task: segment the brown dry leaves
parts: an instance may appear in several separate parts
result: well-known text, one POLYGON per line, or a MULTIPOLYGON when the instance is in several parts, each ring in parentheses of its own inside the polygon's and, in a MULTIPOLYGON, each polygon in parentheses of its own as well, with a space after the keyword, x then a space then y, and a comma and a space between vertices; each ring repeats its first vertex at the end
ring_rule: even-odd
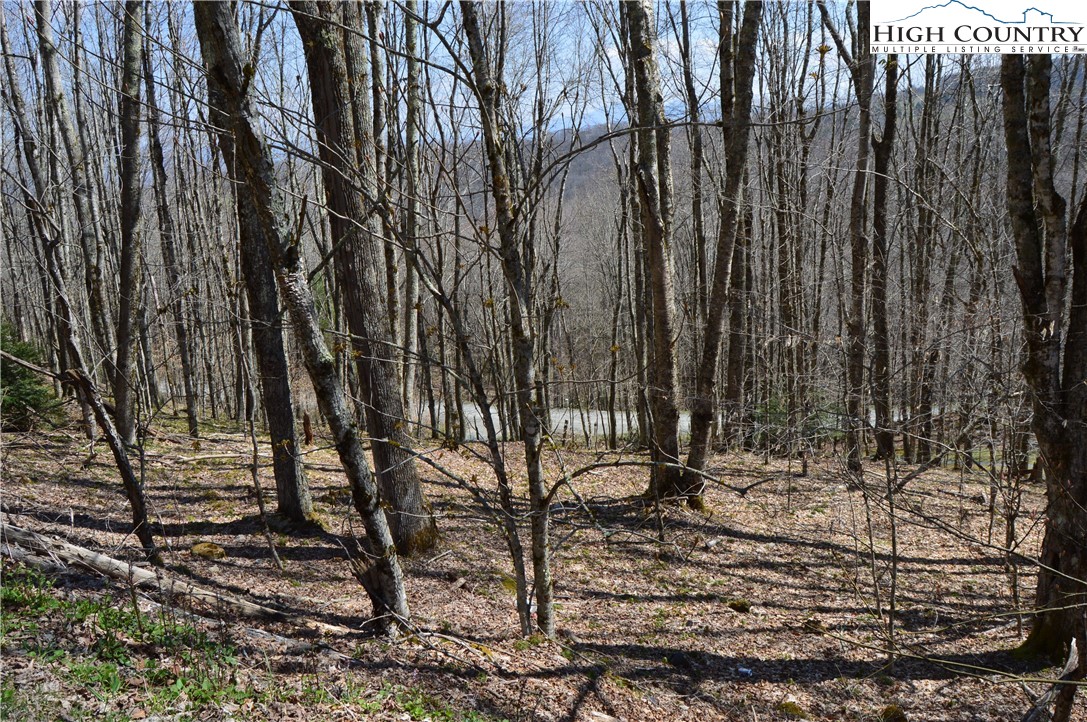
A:
MULTIPOLYGON (((1045 673, 1006 654, 1020 642, 1002 545, 1005 525, 998 513, 990 528, 984 476, 936 469, 913 481, 899 497, 896 643, 903 654, 892 668, 885 666, 891 571, 891 527, 880 474, 871 475, 868 513, 861 492, 847 485, 832 460, 815 460, 809 478, 795 477, 796 464, 733 455, 715 459, 712 471, 735 488, 762 481, 745 495, 712 484, 708 491, 709 515, 669 506, 659 515, 640 501, 647 473, 640 467, 600 468, 573 481, 589 512, 564 488, 553 509, 554 572, 560 634, 556 641, 518 639, 505 546, 494 522, 468 492, 430 467, 421 466, 444 540, 440 552, 407 563, 410 603, 421 633, 393 643, 353 633, 314 641, 299 625, 269 625, 267 631, 299 641, 297 650, 249 635, 231 634, 243 651, 240 675, 255 686, 303 690, 313 681, 358 692, 352 701, 250 703, 248 708, 189 711, 198 718, 316 719, 411 719, 410 693, 431 696, 415 718, 456 719, 475 709, 493 719, 660 720, 758 719, 873 720, 894 703, 912 720, 1002 720, 1020 716, 1030 702, 1004 675, 1045 673), (326 648, 356 657, 350 665, 321 650, 326 648)), ((148 449, 145 479, 155 529, 169 540, 171 570, 328 624, 358 628, 370 610, 330 534, 274 526, 278 552, 288 567, 281 577, 268 556, 247 471, 248 446, 242 436, 222 432, 203 439, 197 459, 185 438, 158 435, 148 449), (222 546, 227 557, 208 560, 188 553, 198 540, 222 546)), ((70 433, 4 437, 4 505, 13 523, 132 559, 123 494, 105 454, 86 464, 70 433)), ((332 451, 307 453, 307 473, 327 529, 351 549, 351 533, 359 532, 332 451)), ((463 449, 442 449, 434 442, 428 452, 437 463, 493 497, 495 484, 488 466, 463 449)), ((1029 487, 1018 523, 1020 553, 1034 554, 1040 535, 1041 490, 1029 487)), ((48 665, 30 664, 6 643, 3 672, 38 687, 60 684, 48 665)), ((550 479, 598 460, 596 453, 567 449, 547 456, 550 479)), ((512 476, 525 491, 517 444, 507 444, 512 476)), ((120 706, 133 718, 145 711, 138 688, 120 706)), ((1025 604, 1032 598, 1033 575, 1023 565, 1018 587, 1025 604)), ((274 489, 270 469, 263 469, 265 489, 274 489)), ((64 699, 81 691, 54 689, 64 699)))

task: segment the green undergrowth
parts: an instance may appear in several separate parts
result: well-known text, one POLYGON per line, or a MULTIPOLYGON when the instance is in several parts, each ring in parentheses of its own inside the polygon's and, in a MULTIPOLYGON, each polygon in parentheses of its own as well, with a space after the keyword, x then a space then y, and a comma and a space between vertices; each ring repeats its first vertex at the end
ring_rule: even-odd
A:
MULTIPOLYGON (((89 707, 76 699, 71 718, 97 718, 106 713, 92 702, 107 702, 133 689, 141 690, 140 714, 173 710, 181 698, 193 713, 218 702, 242 702, 252 694, 236 683, 237 658, 234 644, 222 634, 209 634, 160 606, 160 614, 143 613, 131 601, 107 595, 75 598, 54 587, 53 580, 28 567, 5 563, 0 588, 0 650, 6 656, 23 656, 49 668, 58 679, 61 689, 72 689, 93 700, 89 707)), ((32 719, 37 713, 34 706, 43 701, 28 691, 9 686, 10 675, 6 675, 2 694, 4 719, 32 719)), ((115 719, 130 719, 130 715, 111 711, 115 719)))
POLYGON ((244 649, 233 640, 227 628, 204 630, 187 621, 191 618, 163 606, 153 613, 139 610, 130 594, 99 592, 77 596, 33 568, 5 560, 0 563, 0 670, 0 720, 32 720, 49 718, 63 706, 65 719, 126 721, 164 715, 179 720, 216 718, 263 719, 282 702, 314 709, 347 708, 361 716, 392 710, 406 719, 440 722, 487 722, 493 719, 472 710, 458 710, 419 688, 387 684, 374 688, 373 681, 351 672, 340 675, 312 674, 281 675, 273 672, 267 654, 244 649), (53 680, 21 684, 16 670, 29 667, 48 670, 53 680))
MULTIPOLYGON (((4 359, 0 364, 0 427, 5 431, 27 431, 43 425, 51 426, 61 418, 60 405, 51 387, 46 384, 38 373, 14 362, 4 359)), ((14 328, 5 323, 0 323, 0 349, 14 357, 36 366, 43 365, 43 354, 37 347, 16 337, 14 328)))

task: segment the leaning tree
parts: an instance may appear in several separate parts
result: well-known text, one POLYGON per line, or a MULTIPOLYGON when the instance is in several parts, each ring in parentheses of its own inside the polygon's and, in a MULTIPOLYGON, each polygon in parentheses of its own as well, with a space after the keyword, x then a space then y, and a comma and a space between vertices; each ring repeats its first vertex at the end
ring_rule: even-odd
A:
POLYGON ((261 130, 246 69, 250 68, 242 50, 239 30, 227 3, 194 3, 195 23, 208 76, 209 96, 224 123, 217 132, 232 145, 234 162, 230 164, 231 180, 237 184, 238 214, 253 213, 252 222, 241 224, 241 244, 263 245, 291 320, 298 344, 321 410, 330 427, 338 455, 352 491, 353 504, 363 520, 366 535, 361 541, 368 558, 354 570, 370 596, 377 621, 388 623, 391 616, 405 621, 409 614, 402 571, 393 537, 382 505, 382 499, 364 450, 361 432, 348 406, 334 358, 326 343, 302 261, 298 232, 292 237, 283 224, 284 213, 270 148, 261 130))

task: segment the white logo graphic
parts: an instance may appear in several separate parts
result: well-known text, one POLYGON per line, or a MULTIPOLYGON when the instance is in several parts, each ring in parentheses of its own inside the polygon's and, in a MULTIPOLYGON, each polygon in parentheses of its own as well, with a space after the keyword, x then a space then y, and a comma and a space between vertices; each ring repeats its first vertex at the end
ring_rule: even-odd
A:
POLYGON ((902 53, 923 54, 946 53, 1087 53, 1087 4, 1039 1, 1031 4, 1001 1, 947 0, 938 4, 916 0, 872 0, 870 38, 873 53, 902 53))

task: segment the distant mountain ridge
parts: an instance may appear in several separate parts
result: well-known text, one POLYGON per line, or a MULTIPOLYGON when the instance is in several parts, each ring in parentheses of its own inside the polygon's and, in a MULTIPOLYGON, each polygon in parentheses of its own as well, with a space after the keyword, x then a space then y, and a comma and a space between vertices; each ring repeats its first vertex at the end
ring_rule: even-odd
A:
POLYGON ((959 0, 949 0, 940 4, 927 6, 910 15, 892 22, 897 24, 906 22, 921 15, 932 11, 949 10, 964 10, 979 13, 989 19, 998 23, 1008 25, 1017 25, 1028 24, 1028 15, 1033 12, 1046 19, 1041 22, 1053 25, 1060 25, 1075 24, 1064 21, 1055 20, 1053 14, 1033 6, 1022 10, 1022 20, 1004 20, 983 9, 973 5, 969 5, 959 0))

